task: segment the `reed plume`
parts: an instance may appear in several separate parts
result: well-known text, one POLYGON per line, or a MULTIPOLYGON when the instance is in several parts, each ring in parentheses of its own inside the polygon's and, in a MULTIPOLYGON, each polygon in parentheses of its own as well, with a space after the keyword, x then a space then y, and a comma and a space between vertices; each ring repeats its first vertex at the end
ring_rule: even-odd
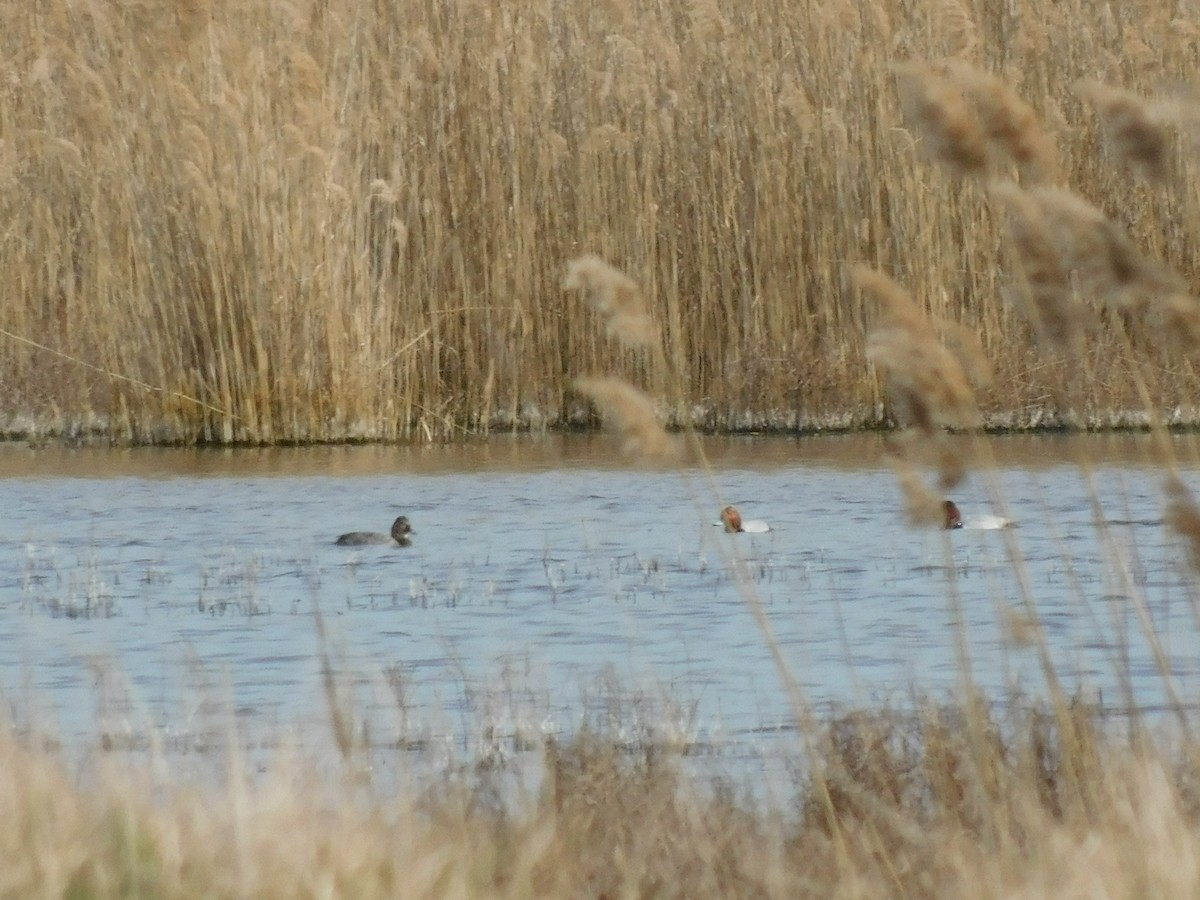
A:
POLYGON ((646 394, 619 378, 605 376, 577 377, 573 382, 574 389, 590 399, 600 410, 605 420, 611 423, 623 439, 622 452, 629 456, 651 461, 667 461, 679 455, 677 444, 667 433, 659 421, 653 402, 646 394))
POLYGON ((686 5, 687 13, 691 23, 692 36, 698 43, 703 44, 721 40, 728 34, 729 28, 715 0, 687 0, 686 5))
MULTIPOLYGON (((1155 102, 1154 111, 1157 117, 1177 130, 1187 152, 1189 159, 1194 159, 1200 148, 1200 92, 1194 84, 1186 86, 1177 86, 1155 102)), ((1196 32, 1200 36, 1200 26, 1196 26, 1196 32)))
POLYGON ((935 32, 940 35, 948 50, 956 56, 972 56, 979 48, 979 28, 969 12, 959 0, 938 0, 933 9, 933 23, 935 32))
POLYGON ((647 310, 647 304, 638 284, 622 272, 595 255, 586 255, 570 261, 563 284, 567 290, 579 290, 603 320, 608 334, 629 347, 650 347, 655 345, 658 336, 657 329, 647 310))
POLYGON ((1042 342, 1059 351, 1076 352, 1091 315, 1072 289, 1069 276, 1073 271, 1081 289, 1105 304, 1133 314, 1135 320, 1151 328, 1166 345, 1186 352, 1200 346, 1200 303, 1189 291, 1186 281, 1167 266, 1142 254, 1129 237, 1099 210, 1068 190, 1043 186, 1026 191, 1009 184, 995 184, 991 190, 1009 208, 1009 228, 1028 290, 1028 313, 1042 342))
POLYGON ((904 119, 909 129, 922 138, 925 151, 930 158, 944 164, 961 176, 980 176, 986 172, 988 157, 983 129, 959 88, 926 64, 918 62, 908 62, 895 67, 897 90, 904 119))
POLYGON ((1158 105, 1144 99, 1129 91, 1094 81, 1084 81, 1076 84, 1076 93, 1095 108, 1110 152, 1136 173, 1154 182, 1165 183, 1169 181, 1172 168, 1172 141, 1166 118, 1160 114, 1158 105))
POLYGON ((994 372, 991 364, 987 357, 978 331, 960 323, 938 318, 933 323, 950 352, 958 362, 970 385, 977 390, 989 387, 994 383, 994 372))
MULTIPOLYGON (((909 523, 918 527, 943 528, 945 520, 944 498, 941 493, 933 491, 926 485, 913 461, 908 458, 907 448, 900 444, 893 444, 889 459, 901 490, 909 523)), ((961 477, 961 458, 951 453, 950 457, 961 477)), ((938 485, 944 488, 950 486, 953 479, 942 479, 938 485)))
POLYGON ((1058 179, 1057 150, 1053 141, 1043 129, 1033 108, 998 77, 960 61, 950 61, 945 68, 955 83, 962 87, 977 116, 987 145, 996 164, 1002 158, 1009 158, 1016 165, 1022 184, 1052 183, 1058 179))
POLYGON ((1086 312, 1071 288, 1069 276, 1055 247, 1054 237, 1039 204, 1023 190, 1012 183, 1000 182, 991 185, 991 194, 1002 202, 1007 210, 1007 231, 1013 246, 1025 287, 1023 311, 1033 326, 1041 344, 1057 351, 1072 353, 1078 350, 1086 319, 1086 312))
POLYGON ((1173 473, 1168 476, 1166 483, 1166 492, 1168 499, 1166 520, 1171 529, 1184 540, 1188 551, 1189 561, 1193 569, 1200 572, 1200 510, 1193 495, 1177 474, 1173 473))
MULTIPOLYGON (((868 333, 867 358, 884 372, 886 389, 896 423, 914 430, 891 441, 892 451, 911 520, 918 524, 929 522, 934 498, 920 485, 911 458, 929 453, 929 463, 937 469, 942 489, 957 485, 966 474, 966 465, 958 451, 941 440, 941 427, 972 429, 982 425, 973 390, 958 357, 939 342, 936 331, 903 288, 883 274, 863 266, 855 266, 851 276, 860 289, 874 298, 880 308, 881 322, 868 333)), ((959 337, 958 342, 961 353, 968 353, 971 344, 959 337)))
POLYGON ((1187 291, 1183 281, 1164 266, 1141 253, 1127 235, 1098 209, 1068 190, 1039 185, 1027 194, 1036 202, 1049 228, 1049 232, 1064 268, 1075 273, 1084 289, 1107 303, 1139 313, 1144 313, 1148 304, 1158 297, 1187 291))
POLYGON ((885 275, 864 266, 856 266, 852 273, 854 283, 878 303, 882 320, 868 335, 867 358, 884 371, 886 385, 896 419, 900 424, 912 426, 926 436, 934 436, 939 426, 969 429, 980 426, 980 417, 973 392, 961 366, 953 354, 938 341, 935 330, 903 288, 885 275))
POLYGON ((1157 331, 1167 345, 1178 351, 1189 352, 1200 348, 1200 300, 1188 293, 1180 291, 1167 293, 1156 297, 1150 307, 1146 322, 1157 331))

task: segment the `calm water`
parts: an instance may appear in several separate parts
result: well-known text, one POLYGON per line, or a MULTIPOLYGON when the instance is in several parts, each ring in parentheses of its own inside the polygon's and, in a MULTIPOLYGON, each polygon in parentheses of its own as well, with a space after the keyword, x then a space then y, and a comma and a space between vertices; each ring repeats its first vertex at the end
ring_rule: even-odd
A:
MULTIPOLYGON (((586 717, 632 733, 719 745, 751 744, 792 721, 788 699, 767 643, 726 560, 737 553, 806 703, 904 702, 916 692, 948 693, 964 672, 955 637, 963 634, 974 679, 998 696, 1045 693, 1037 654, 1012 638, 1020 587, 1008 554, 1017 550, 1064 683, 1120 705, 1129 699, 1120 674, 1127 671, 1136 704, 1161 709, 1169 697, 1143 623, 1152 622, 1179 698, 1190 705, 1200 686, 1196 593, 1182 550, 1162 527, 1161 473, 1144 463, 1149 444, 1139 437, 996 439, 996 468, 974 474, 954 495, 966 514, 991 511, 997 488, 1021 526, 1011 532, 926 532, 904 526, 894 474, 880 463, 877 438, 722 440, 707 444, 720 497, 775 528, 766 535, 726 535, 713 525, 719 504, 704 473, 645 471, 617 465, 608 442, 589 438, 505 439, 458 448, 335 448, 219 451, 0 448, 0 671, 14 715, 68 738, 157 733, 181 748, 203 740, 229 708, 249 735, 326 733, 317 612, 338 680, 378 745, 471 747, 549 731, 570 732, 586 717), (346 530, 384 530, 403 512, 418 532, 412 549, 334 547, 333 538, 346 530), (1081 452, 1092 458, 1108 527, 1097 529, 1087 481, 1067 460, 1081 452)), ((1187 468, 1184 479, 1200 491, 1200 469, 1187 468)))

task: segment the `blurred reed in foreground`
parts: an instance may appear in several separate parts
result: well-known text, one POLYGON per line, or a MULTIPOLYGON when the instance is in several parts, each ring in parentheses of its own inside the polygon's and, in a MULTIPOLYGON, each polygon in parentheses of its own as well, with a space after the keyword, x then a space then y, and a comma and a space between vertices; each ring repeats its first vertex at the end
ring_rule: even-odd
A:
POLYGON ((627 455, 648 460, 669 460, 678 456, 678 449, 659 421, 652 401, 647 395, 620 379, 601 376, 577 378, 573 383, 576 390, 593 401, 603 412, 606 418, 614 423, 618 432, 623 438, 623 450, 627 455))
MULTIPOLYGON (((1028 241, 1013 236, 1039 317, 1032 325, 1006 297, 1019 289, 998 253, 1006 217, 992 214, 991 179, 1012 178, 1022 191, 1069 189, 1118 224, 1138 256, 1178 275, 1170 296, 1150 311, 1168 324, 1197 318, 1183 299, 1196 279, 1195 100, 1184 86, 1193 75, 1198 23, 1161 5, 1015 3, 985 14, 957 2, 851 4, 639 2, 541 7, 459 0, 438 4, 264 3, 106 4, 0 2, 0 272, 0 433, 109 435, 118 440, 252 442, 455 437, 467 433, 583 422, 591 413, 570 384, 580 371, 630 377, 640 364, 626 345, 576 327, 579 295, 561 290, 562 265, 586 250, 614 263, 640 284, 666 360, 683 393, 663 424, 686 420, 708 428, 843 428, 886 422, 876 378, 862 364, 869 326, 858 294, 847 284, 847 260, 860 260, 904 285, 933 318, 974 332, 996 369, 995 386, 977 399, 985 422, 1016 427, 1066 419, 1092 425, 1143 423, 1148 415, 1196 422, 1196 373, 1188 360, 1157 361, 1144 373, 1153 408, 1128 378, 1079 378, 1065 397, 1061 368, 1038 357, 1038 334, 1071 348, 1081 371, 1138 367, 1121 318, 1091 316, 1086 329, 1052 295, 1060 273, 1030 266, 1028 241), (951 163, 951 171, 914 164, 914 150, 951 163)), ((645 319, 610 319, 613 334, 634 336, 645 319)), ((1003 200, 1028 231, 1027 207, 1003 200)), ((1133 282, 1157 274, 1139 265, 1133 282)))
MULTIPOLYGON (((300 896, 395 897, 665 896, 701 898, 774 897, 1185 897, 1200 892, 1200 821, 1193 791, 1200 748, 1187 743, 1157 750, 1141 733, 1118 739, 1097 711, 1076 706, 1069 732, 1048 711, 1032 710, 1000 722, 971 702, 960 706, 920 706, 916 712, 864 711, 834 714, 814 728, 812 756, 794 760, 793 779, 782 796, 754 798, 715 766, 698 775, 685 756, 588 732, 526 753, 545 774, 530 788, 493 765, 457 772, 429 785, 382 794, 359 776, 334 777, 284 754, 264 773, 249 777, 235 758, 220 785, 173 773, 170 757, 139 765, 118 753, 102 754, 76 775, 53 752, 31 750, 6 731, 0 735, 0 808, 8 824, 0 849, 3 894, 15 897, 291 898, 300 896)), ((390 764, 403 771, 408 755, 396 750, 390 764)))

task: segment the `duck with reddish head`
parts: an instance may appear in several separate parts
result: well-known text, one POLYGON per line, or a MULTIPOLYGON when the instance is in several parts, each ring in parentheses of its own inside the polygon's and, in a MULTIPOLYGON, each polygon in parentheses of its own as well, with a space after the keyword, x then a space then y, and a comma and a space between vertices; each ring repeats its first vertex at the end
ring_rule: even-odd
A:
POLYGON ((945 529, 994 530, 1009 528, 1015 525, 1014 521, 1008 518, 991 514, 979 514, 964 518, 956 504, 952 501, 947 499, 943 503, 945 529))
POLYGON ((766 522, 758 520, 743 520, 737 508, 733 506, 727 506, 721 511, 720 522, 726 533, 764 533, 772 530, 766 522))

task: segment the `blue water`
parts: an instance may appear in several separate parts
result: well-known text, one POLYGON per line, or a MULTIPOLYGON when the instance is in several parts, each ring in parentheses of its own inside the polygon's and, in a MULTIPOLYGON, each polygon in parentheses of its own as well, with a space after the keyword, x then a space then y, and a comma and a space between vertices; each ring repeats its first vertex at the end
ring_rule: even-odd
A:
POLYGON ((636 737, 700 745, 750 745, 792 725, 797 707, 894 702, 953 692, 966 676, 995 698, 1045 695, 1046 681, 1037 650, 1036 612, 1057 678, 1072 692, 1154 710, 1195 701, 1200 680, 1196 584, 1182 547, 1164 528, 1161 473, 1132 454, 1099 454, 1090 483, 1053 439, 1025 443, 994 469, 974 473, 953 495, 966 514, 1004 509, 1020 523, 1013 531, 924 531, 906 525, 895 477, 870 438, 712 442, 713 471, 647 471, 618 464, 604 440, 494 441, 474 448, 233 451, 0 450, 0 685, 18 722, 72 740, 138 740, 150 733, 180 749, 205 743, 228 717, 255 740, 329 733, 322 656, 361 731, 377 746, 471 748, 574 731, 586 720, 636 737), (386 530, 402 512, 417 531, 412 548, 336 548, 332 540, 344 530, 386 530), (725 501, 774 527, 765 535, 727 535, 712 524, 725 501), (773 641, 799 691, 789 693, 770 649, 773 641), (1090 497, 1098 490, 1106 525, 1098 527, 1090 497))

